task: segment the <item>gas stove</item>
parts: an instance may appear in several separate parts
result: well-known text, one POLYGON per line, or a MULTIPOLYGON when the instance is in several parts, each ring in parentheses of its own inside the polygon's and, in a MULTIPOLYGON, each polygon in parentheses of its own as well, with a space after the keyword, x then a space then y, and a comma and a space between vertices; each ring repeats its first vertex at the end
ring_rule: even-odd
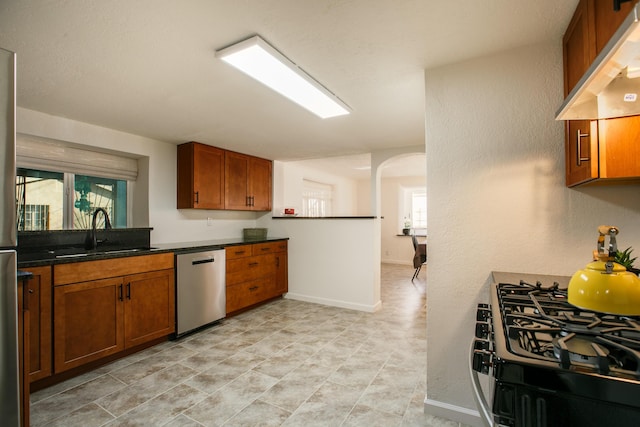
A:
POLYGON ((499 281, 491 285, 491 303, 478 306, 475 338, 472 347, 470 365, 478 402, 486 405, 484 413, 489 425, 526 426, 588 426, 593 425, 640 426, 640 317, 621 316, 578 309, 567 302, 567 291, 557 283, 541 283, 528 277, 524 280, 507 282, 499 281), (489 391, 485 393, 479 385, 477 373, 488 374, 490 379, 489 391))

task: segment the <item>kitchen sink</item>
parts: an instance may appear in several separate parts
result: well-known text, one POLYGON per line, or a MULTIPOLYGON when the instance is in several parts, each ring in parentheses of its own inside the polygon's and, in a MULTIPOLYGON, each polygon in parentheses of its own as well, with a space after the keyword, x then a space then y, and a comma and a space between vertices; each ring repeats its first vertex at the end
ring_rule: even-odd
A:
POLYGON ((110 250, 102 252, 98 252, 98 253, 109 254, 114 254, 132 252, 136 252, 144 250, 148 250, 147 249, 135 248, 131 249, 124 249, 110 250))
POLYGON ((144 251, 147 251, 154 248, 130 248, 120 249, 98 250, 87 250, 83 248, 67 248, 63 249, 51 250, 46 251, 49 255, 53 255, 56 259, 75 258, 104 255, 110 255, 132 253, 144 251))
POLYGON ((90 255, 90 254, 85 252, 85 253, 68 254, 62 255, 55 255, 55 258, 68 258, 85 257, 90 255))

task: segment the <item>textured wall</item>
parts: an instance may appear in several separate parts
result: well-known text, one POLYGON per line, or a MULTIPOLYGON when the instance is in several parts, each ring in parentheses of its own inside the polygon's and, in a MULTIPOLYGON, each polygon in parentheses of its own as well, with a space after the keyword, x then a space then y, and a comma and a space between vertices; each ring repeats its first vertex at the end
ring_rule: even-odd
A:
POLYGON ((562 101, 562 60, 559 42, 532 46, 426 71, 426 134, 429 247, 427 310, 427 401, 475 409, 467 367, 477 303, 488 299, 488 280, 491 270, 570 275, 589 261, 597 236, 596 227, 600 224, 613 224, 621 227, 619 242, 622 247, 630 245, 640 246, 640 200, 637 185, 573 189, 564 187, 563 124, 554 120, 555 111, 562 101))

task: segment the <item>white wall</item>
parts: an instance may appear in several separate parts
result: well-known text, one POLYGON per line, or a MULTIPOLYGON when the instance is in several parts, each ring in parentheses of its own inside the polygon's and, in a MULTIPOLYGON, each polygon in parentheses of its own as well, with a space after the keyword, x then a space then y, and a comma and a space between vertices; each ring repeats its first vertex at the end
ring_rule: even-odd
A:
POLYGON ((176 210, 176 146, 156 140, 30 110, 18 107, 17 116, 17 131, 20 133, 125 153, 140 157, 139 166, 139 176, 135 185, 134 227, 153 227, 151 234, 152 244, 241 237, 244 227, 254 227, 257 219, 262 213, 220 211, 176 210), (212 217, 215 221, 206 221, 212 217))
POLYGON ((277 180, 277 185, 274 185, 274 200, 273 213, 278 216, 285 208, 293 208, 298 212, 302 212, 303 179, 310 180, 333 186, 333 195, 331 216, 358 216, 358 193, 359 189, 357 180, 347 178, 304 166, 304 162, 286 162, 274 161, 274 175, 277 180))
POLYGON ((427 409, 434 411, 454 407, 475 409, 467 368, 470 342, 473 335, 476 303, 488 301, 488 280, 491 270, 568 275, 587 264, 595 247, 598 224, 612 224, 620 227, 619 243, 621 247, 640 246, 640 201, 638 185, 569 189, 564 186, 563 124, 554 120, 554 113, 562 100, 562 63, 560 42, 527 47, 462 63, 426 70, 426 138, 429 235, 429 266, 427 272, 427 409))
POLYGON ((381 203, 381 217, 383 218, 381 222, 381 262, 390 263, 412 265, 414 253, 413 245, 410 237, 406 236, 397 236, 401 231, 399 227, 403 219, 402 215, 399 211, 399 206, 403 205, 403 188, 418 187, 425 187, 425 177, 391 177, 381 179, 380 191, 381 203))
POLYGON ((289 236, 289 291, 287 298, 370 312, 375 311, 380 307, 380 276, 378 219, 310 219, 296 218, 274 219, 263 217, 258 222, 259 227, 268 227, 271 235, 289 236))

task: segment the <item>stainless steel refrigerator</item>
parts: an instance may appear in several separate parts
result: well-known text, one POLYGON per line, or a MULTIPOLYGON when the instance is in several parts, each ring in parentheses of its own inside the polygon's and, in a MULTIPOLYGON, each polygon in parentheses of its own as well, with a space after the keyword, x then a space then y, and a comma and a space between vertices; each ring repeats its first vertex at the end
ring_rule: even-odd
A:
POLYGON ((20 426, 20 394, 18 348, 17 275, 17 254, 16 203, 15 178, 16 167, 15 140, 15 106, 16 54, 0 48, 0 227, 0 390, 0 425, 9 427, 20 426))

